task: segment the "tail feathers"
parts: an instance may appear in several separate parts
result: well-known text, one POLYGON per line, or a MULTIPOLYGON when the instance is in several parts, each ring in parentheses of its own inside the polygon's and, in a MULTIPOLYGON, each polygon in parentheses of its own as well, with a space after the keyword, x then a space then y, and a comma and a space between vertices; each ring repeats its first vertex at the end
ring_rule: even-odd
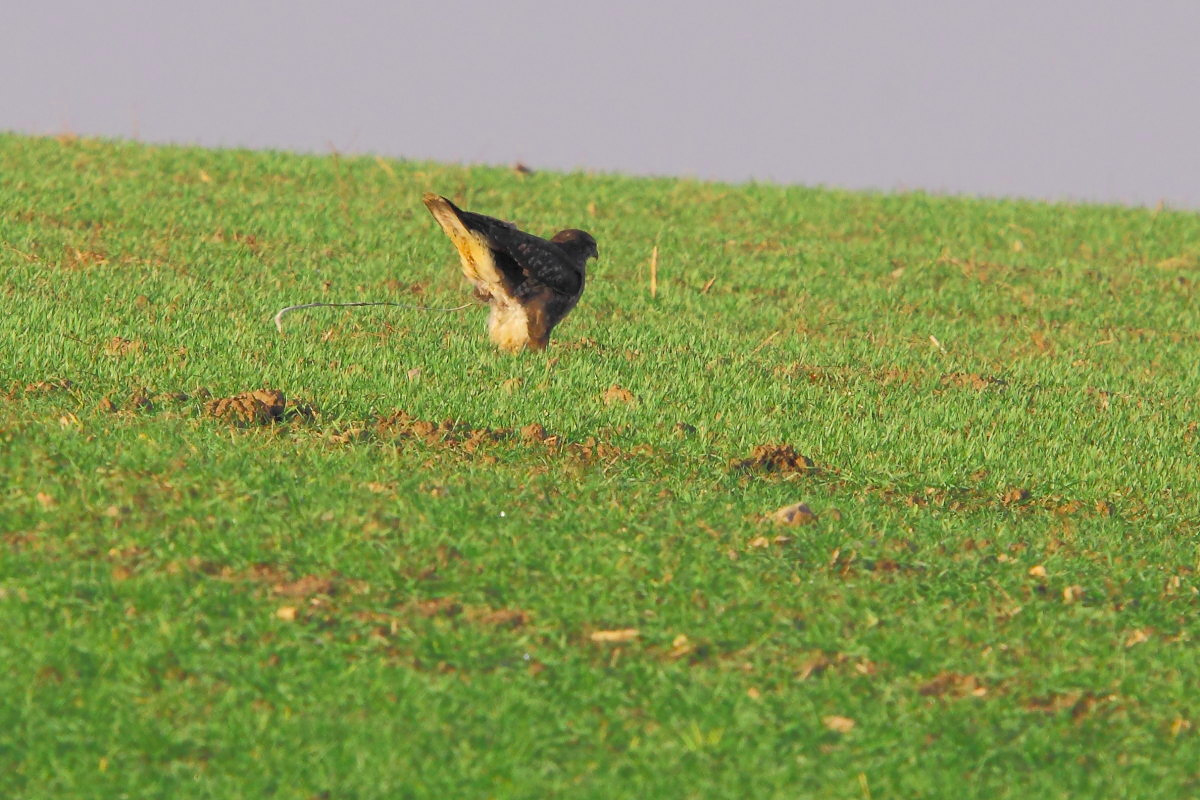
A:
POLYGON ((463 219, 464 212, 447 199, 439 195, 427 192, 423 196, 423 201, 459 253, 464 274, 477 288, 491 293, 492 287, 502 287, 502 279, 496 267, 490 245, 480 233, 467 227, 463 219))
POLYGON ((456 216, 461 216, 462 211, 449 199, 431 192, 425 192, 423 195, 423 203, 436 215, 438 211, 449 212, 456 216))
POLYGON ((453 238, 453 231, 460 229, 467 230, 462 221, 461 212, 449 199, 427 191, 423 196, 423 201, 431 213, 448 235, 453 238))

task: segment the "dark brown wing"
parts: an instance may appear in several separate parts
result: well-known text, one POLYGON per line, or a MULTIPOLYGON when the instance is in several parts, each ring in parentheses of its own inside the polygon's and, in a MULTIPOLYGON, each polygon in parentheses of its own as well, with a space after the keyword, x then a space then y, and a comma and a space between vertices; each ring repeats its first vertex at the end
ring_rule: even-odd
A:
POLYGON ((563 295, 574 297, 581 293, 584 280, 583 270, 556 244, 510 227, 487 235, 497 250, 508 256, 523 273, 534 281, 563 295))

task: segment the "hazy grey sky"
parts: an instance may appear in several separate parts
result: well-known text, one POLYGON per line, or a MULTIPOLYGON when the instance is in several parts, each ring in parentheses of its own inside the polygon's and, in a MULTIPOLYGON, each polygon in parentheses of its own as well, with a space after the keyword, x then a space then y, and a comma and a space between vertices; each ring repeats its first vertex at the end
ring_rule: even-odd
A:
POLYGON ((1200 0, 848 0, 732 3, 620 0, 597 2, 257 2, 253 0, 40 2, 8 0, 0 35, 0 129, 129 137, 147 141, 351 152, 469 162, 524 162, 536 168, 579 168, 726 179, 1080 199, 1200 208, 1200 0))

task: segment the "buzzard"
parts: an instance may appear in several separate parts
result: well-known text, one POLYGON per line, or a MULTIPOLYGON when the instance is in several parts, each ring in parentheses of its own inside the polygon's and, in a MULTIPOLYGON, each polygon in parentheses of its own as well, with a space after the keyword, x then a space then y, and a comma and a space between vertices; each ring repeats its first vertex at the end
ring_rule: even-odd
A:
POLYGON ((512 223, 459 209, 449 199, 427 192, 422 199, 458 251, 464 273, 474 286, 476 296, 490 305, 488 329, 491 340, 501 349, 515 353, 525 348, 541 351, 547 347, 551 331, 576 305, 584 289, 586 261, 598 256, 596 242, 590 234, 576 229, 561 230, 549 240, 521 231, 512 223))

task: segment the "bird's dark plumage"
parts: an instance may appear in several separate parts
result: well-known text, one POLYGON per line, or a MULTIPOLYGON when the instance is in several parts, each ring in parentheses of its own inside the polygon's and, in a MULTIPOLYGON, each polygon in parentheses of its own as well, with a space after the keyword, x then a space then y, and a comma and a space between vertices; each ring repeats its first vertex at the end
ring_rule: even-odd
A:
POLYGON ((475 286, 477 296, 491 304, 488 326, 490 338, 500 348, 514 352, 524 349, 543 350, 548 344, 551 330, 573 309, 583 292, 587 259, 597 257, 596 242, 587 232, 573 229, 564 230, 547 240, 522 231, 509 222, 462 210, 447 199, 436 194, 425 193, 424 202, 459 252, 464 274, 475 286))

